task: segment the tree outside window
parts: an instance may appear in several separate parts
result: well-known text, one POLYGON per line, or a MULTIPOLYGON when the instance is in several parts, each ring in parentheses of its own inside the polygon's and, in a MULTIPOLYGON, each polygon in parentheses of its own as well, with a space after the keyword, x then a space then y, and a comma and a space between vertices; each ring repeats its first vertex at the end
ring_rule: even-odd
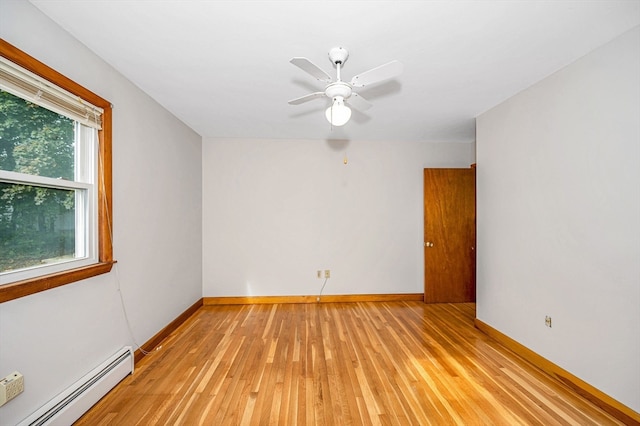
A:
MULTIPOLYGON (((0 182, 0 272, 30 267, 55 259, 73 257, 75 248, 75 191, 0 182)), ((74 180, 74 121, 68 118, 22 99, 4 91, 0 91, 0 169, 33 175, 74 180)))

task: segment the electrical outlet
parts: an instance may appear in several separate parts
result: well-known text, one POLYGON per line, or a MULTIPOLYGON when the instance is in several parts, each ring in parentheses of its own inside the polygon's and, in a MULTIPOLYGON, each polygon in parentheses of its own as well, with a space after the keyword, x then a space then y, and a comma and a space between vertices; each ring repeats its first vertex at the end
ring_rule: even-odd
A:
POLYGON ((322 278, 322 270, 317 270, 317 278, 320 279, 322 278))
POLYGON ((7 376, 0 380, 0 407, 24 391, 24 380, 23 375, 16 371, 15 372, 7 376))
POLYGON ((324 272, 324 276, 327 280, 328 279, 331 277, 330 274, 330 270, 325 270, 324 272))
POLYGON ((545 325, 550 328, 552 327, 552 318, 549 316, 545 316, 545 325))

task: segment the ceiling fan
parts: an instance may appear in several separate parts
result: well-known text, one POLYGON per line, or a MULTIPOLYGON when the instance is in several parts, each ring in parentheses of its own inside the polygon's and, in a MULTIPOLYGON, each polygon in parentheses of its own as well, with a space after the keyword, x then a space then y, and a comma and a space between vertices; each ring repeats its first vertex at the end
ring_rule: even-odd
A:
POLYGON ((346 48, 340 47, 334 47, 329 52, 328 57, 336 67, 336 80, 334 81, 330 75, 306 58, 302 57, 293 57, 290 62, 320 81, 327 83, 323 92, 316 92, 288 101, 292 105, 298 105, 325 96, 332 100, 331 106, 327 109, 325 114, 328 121, 334 126, 341 126, 347 123, 351 116, 351 110, 348 105, 362 112, 374 106, 352 89, 356 87, 363 87, 392 78, 400 74, 403 69, 403 64, 395 60, 354 76, 349 83, 341 80, 341 68, 348 58, 349 54, 346 48))

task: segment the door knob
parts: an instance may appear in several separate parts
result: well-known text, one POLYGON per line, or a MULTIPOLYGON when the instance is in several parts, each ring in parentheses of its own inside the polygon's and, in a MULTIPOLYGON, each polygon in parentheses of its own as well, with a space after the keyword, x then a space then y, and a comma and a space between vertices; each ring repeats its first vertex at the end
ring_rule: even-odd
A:
POLYGON ((434 244, 431 242, 425 242, 424 245, 426 247, 433 247, 434 244))

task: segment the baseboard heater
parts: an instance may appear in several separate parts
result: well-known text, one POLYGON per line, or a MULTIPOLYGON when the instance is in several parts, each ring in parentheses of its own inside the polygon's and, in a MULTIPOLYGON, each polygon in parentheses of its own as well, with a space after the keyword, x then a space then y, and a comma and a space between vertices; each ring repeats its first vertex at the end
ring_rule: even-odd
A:
POLYGON ((68 388, 20 423, 19 426, 64 425, 71 425, 125 377, 134 371, 134 355, 131 347, 125 347, 104 362, 68 388))

